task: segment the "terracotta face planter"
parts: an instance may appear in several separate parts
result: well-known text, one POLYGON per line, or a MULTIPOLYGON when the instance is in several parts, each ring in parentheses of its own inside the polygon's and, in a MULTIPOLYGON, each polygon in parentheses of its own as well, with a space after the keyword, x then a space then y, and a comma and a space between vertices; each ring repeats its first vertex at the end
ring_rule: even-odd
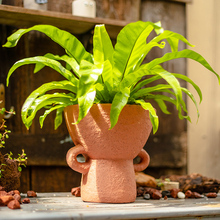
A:
POLYGON ((73 105, 65 108, 64 113, 68 130, 73 141, 76 146, 70 149, 67 154, 67 163, 72 169, 82 173, 81 188, 81 197, 83 201, 109 203, 126 203, 135 201, 136 197, 136 192, 135 171, 142 171, 149 165, 149 155, 142 149, 146 142, 152 129, 148 111, 144 110, 141 106, 135 105, 126 105, 120 114, 118 122, 114 128, 110 130, 110 114, 111 104, 97 104, 92 107, 86 117, 77 125, 73 124, 78 119, 78 105, 73 105), (86 163, 81 163, 77 161, 77 155, 82 154, 86 159, 86 163), (138 164, 133 164, 133 159, 137 156, 141 157, 141 162, 138 164))

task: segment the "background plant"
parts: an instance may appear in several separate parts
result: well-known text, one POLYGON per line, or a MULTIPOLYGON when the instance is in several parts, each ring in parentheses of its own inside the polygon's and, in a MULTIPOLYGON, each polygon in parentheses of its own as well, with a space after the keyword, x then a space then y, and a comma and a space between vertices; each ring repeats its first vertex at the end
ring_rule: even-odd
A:
MULTIPOLYGON (((22 154, 18 154, 18 157, 14 158, 13 157, 13 153, 11 152, 4 155, 5 161, 7 161, 7 159, 12 160, 16 162, 17 162, 18 166, 18 171, 22 171, 22 166, 26 167, 27 161, 28 158, 27 158, 26 154, 23 149, 22 152, 22 154)), ((0 124, 0 149, 3 148, 5 148, 5 143, 6 139, 8 139, 11 132, 11 131, 7 129, 6 120, 2 119, 2 121, 0 124)), ((9 114, 14 114, 16 113, 12 110, 8 111, 4 108, 0 108, 0 114, 8 113, 9 114)), ((0 179, 3 175, 4 169, 7 164, 5 163, 1 163, 0 166, 0 179)), ((0 156, 2 155, 0 150, 0 156)))
MULTIPOLYGON (((8 134, 12 132, 9 130, 7 130, 6 122, 3 118, 2 121, 0 125, 0 148, 4 148, 5 146, 5 139, 9 138, 9 135, 8 134)), ((10 114, 14 114, 16 113, 12 110, 8 111, 7 112, 5 108, 0 108, 0 114, 4 115, 2 114, 6 113, 10 114)), ((2 102, 1 100, 0 103, 2 102)))
POLYGON ((162 28, 160 22, 156 23, 139 21, 125 26, 118 35, 116 44, 114 48, 104 25, 96 25, 93 38, 93 54, 87 52, 79 40, 74 36, 67 32, 50 25, 39 25, 26 29, 20 29, 10 36, 4 47, 12 47, 16 46, 20 38, 26 33, 33 30, 42 32, 65 49, 66 54, 62 56, 54 55, 50 53, 40 56, 26 58, 16 62, 9 71, 7 79, 8 86, 10 76, 18 67, 28 64, 35 64, 34 74, 40 71, 44 66, 48 66, 61 74, 66 79, 58 82, 52 82, 44 84, 30 94, 26 100, 22 108, 22 120, 28 129, 31 125, 36 114, 40 109, 45 108, 44 114, 39 117, 41 128, 47 115, 53 111, 56 111, 55 124, 55 130, 62 122, 62 113, 64 108, 69 105, 75 104, 79 104, 79 113, 77 123, 84 118, 94 103, 112 103, 110 117, 112 129, 117 122, 121 111, 126 104, 134 104, 141 105, 144 109, 148 110, 153 127, 154 134, 158 128, 158 118, 154 108, 149 101, 154 99, 159 107, 165 114, 169 114, 167 107, 167 101, 175 105, 180 119, 186 118, 190 121, 185 103, 183 99, 183 92, 192 100, 196 107, 198 116, 199 117, 198 105, 192 93, 187 88, 180 86, 179 79, 186 81, 192 85, 202 101, 202 94, 198 86, 190 79, 187 76, 175 73, 170 73, 163 68, 162 64, 170 60, 181 58, 189 58, 198 62, 216 75, 220 84, 220 77, 211 67, 201 55, 189 49, 179 51, 179 41, 183 42, 189 46, 193 47, 186 38, 179 34, 162 28), (143 65, 143 60, 154 46, 163 50, 165 46, 165 39, 172 51, 143 65), (50 94, 54 89, 64 90, 63 92, 50 94), (156 35, 152 40, 148 39, 152 31, 156 35), (150 82, 159 82, 155 86, 151 86, 150 82), (164 79, 164 83, 160 83, 159 79, 164 79), (148 76, 147 79, 141 80, 144 76, 148 76), (65 62, 66 66, 61 65, 65 62))
POLYGON ((18 163, 18 171, 22 172, 20 171, 22 171, 22 167, 21 166, 27 167, 26 166, 28 157, 27 159, 27 157, 25 151, 24 153, 24 149, 22 149, 22 154, 18 154, 18 157, 17 158, 13 158, 13 153, 11 152, 6 154, 8 159, 15 161, 18 163))
POLYGON ((1 164, 0 165, 0 179, 3 175, 4 167, 5 166, 7 165, 3 163, 1 164))

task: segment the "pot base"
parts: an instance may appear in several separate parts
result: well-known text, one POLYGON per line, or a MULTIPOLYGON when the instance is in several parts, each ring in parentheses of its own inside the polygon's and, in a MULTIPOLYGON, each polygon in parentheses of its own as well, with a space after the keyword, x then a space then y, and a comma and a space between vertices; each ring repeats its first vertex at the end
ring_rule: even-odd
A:
POLYGON ((90 168, 88 174, 83 174, 81 184, 81 196, 82 200, 88 202, 111 203, 130 203, 135 201, 136 197, 136 187, 135 174, 133 164, 133 160, 104 160, 98 159, 100 160, 92 160, 90 168))

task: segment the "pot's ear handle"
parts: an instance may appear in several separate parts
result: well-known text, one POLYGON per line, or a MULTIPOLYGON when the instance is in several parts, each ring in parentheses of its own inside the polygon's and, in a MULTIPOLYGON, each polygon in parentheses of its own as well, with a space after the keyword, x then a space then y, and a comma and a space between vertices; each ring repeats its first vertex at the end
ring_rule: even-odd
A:
POLYGON ((143 149, 142 149, 138 155, 141 159, 141 162, 138 164, 134 164, 134 168, 135 172, 141 171, 147 168, 149 164, 150 160, 150 157, 148 153, 143 149))
POLYGON ((90 167, 90 161, 82 163, 78 162, 77 160, 77 156, 80 154, 86 154, 86 152, 83 146, 81 145, 77 145, 73 147, 67 152, 66 159, 68 166, 74 170, 83 174, 86 174, 88 171, 90 167))

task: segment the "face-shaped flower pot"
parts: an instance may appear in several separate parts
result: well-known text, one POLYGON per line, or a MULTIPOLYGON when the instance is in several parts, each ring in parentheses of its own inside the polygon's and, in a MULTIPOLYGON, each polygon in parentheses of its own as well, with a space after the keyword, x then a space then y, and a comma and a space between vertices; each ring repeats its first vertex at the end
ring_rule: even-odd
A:
POLYGON ((140 171, 145 169, 149 163, 149 155, 142 149, 146 142, 152 129, 148 111, 144 110, 141 106, 135 105, 126 105, 123 109, 119 117, 118 123, 110 131, 110 116, 111 104, 95 104, 90 110, 86 117, 78 124, 73 124, 77 121, 78 115, 78 105, 69 106, 65 108, 64 113, 68 130, 73 141, 76 146, 70 149, 67 154, 67 163, 72 169, 82 173, 81 188, 81 197, 83 201, 110 203, 125 203, 135 201, 136 197, 136 192, 135 171, 140 171), (77 156, 81 154, 86 158, 86 163, 81 163, 77 161, 77 156), (133 164, 133 159, 137 156, 141 157, 141 162, 138 164, 133 164))

